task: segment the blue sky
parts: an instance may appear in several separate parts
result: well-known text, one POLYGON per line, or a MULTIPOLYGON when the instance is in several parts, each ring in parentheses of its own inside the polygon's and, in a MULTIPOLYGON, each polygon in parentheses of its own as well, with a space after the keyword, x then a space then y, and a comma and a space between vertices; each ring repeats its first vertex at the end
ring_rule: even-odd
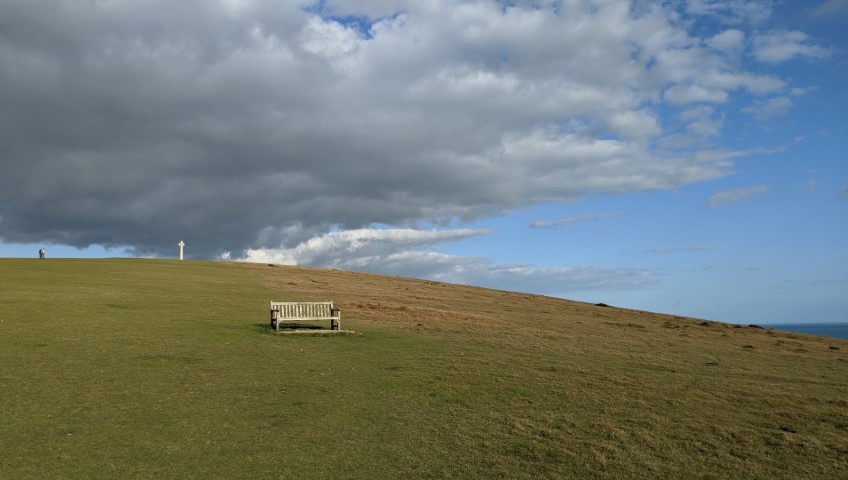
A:
POLYGON ((182 238, 188 257, 322 266, 478 285, 745 324, 848 321, 848 124, 847 0, 805 2, 710 0, 667 2, 588 1, 253 1, 187 2, 166 10, 164 1, 65 2, 12 0, 0 17, 0 226, 0 257, 34 257, 43 245, 49 257, 176 256, 182 238))

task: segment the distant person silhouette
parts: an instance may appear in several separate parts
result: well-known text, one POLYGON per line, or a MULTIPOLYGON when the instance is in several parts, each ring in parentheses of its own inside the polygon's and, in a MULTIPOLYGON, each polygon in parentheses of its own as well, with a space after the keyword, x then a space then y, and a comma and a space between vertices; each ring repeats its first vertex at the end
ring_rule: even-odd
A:
POLYGON ((46 258, 46 252, 44 248, 41 248, 39 251, 39 258, 42 259, 46 258))

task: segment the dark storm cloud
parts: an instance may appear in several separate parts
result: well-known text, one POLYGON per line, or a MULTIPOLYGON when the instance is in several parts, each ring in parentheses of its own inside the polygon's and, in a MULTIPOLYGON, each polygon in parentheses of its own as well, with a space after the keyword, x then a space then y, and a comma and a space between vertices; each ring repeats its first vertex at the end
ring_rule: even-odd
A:
POLYGON ((651 150, 651 139, 662 134, 661 122, 650 107, 666 86, 697 84, 699 76, 690 64, 659 55, 665 51, 683 52, 713 62, 717 73, 703 87, 724 92, 757 84, 764 92, 781 86, 773 79, 739 75, 670 22, 672 15, 657 8, 635 16, 625 1, 590 7, 501 8, 496 2, 395 2, 321 2, 323 6, 294 1, 50 1, 6 0, 0 15, 0 239, 9 242, 52 242, 78 246, 126 246, 141 254, 172 250, 176 239, 192 238, 192 253, 201 256, 294 245, 334 228, 352 229, 380 223, 390 225, 477 218, 540 202, 572 200, 588 192, 627 192, 674 187, 723 175, 734 152, 680 152, 651 150), (365 24, 348 22, 343 15, 361 15, 365 24))

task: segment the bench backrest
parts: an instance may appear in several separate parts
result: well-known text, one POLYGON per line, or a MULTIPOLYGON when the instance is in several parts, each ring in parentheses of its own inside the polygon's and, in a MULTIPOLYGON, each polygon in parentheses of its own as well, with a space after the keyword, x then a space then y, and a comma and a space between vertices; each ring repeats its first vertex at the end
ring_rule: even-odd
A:
POLYGON ((277 312, 278 318, 329 318, 333 316, 333 301, 326 302, 271 302, 271 310, 277 312))

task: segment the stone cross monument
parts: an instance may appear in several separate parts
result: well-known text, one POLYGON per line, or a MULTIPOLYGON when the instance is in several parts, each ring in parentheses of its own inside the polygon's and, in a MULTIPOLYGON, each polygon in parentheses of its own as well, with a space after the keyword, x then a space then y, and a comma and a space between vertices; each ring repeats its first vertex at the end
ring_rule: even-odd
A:
POLYGON ((179 245, 180 249, 180 253, 179 258, 182 262, 183 258, 183 248, 185 245, 185 243, 181 240, 178 245, 179 245))

